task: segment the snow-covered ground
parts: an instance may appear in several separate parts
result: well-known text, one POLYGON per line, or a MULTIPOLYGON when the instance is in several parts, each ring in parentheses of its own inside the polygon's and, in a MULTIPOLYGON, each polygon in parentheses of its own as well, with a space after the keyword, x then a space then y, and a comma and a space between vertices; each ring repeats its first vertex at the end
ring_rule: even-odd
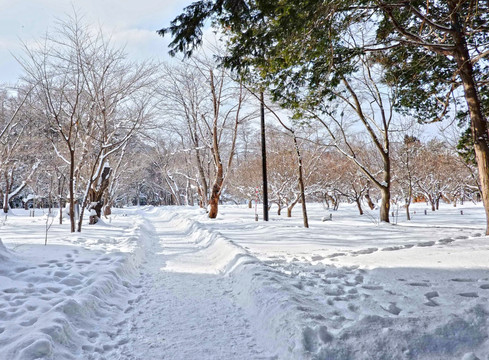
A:
POLYGON ((82 233, 70 234, 68 226, 54 223, 48 232, 48 245, 44 246, 46 218, 39 209, 33 218, 25 210, 17 210, 0 221, 0 337, 0 359, 303 359, 345 360, 366 359, 427 359, 489 360, 489 238, 483 235, 485 220, 482 205, 444 206, 438 211, 424 214, 425 204, 413 205, 413 220, 408 223, 400 210, 396 225, 378 224, 376 211, 359 217, 354 206, 343 204, 330 221, 321 221, 330 215, 320 204, 310 204, 310 229, 302 229, 299 208, 291 219, 271 214, 270 222, 254 221, 254 210, 243 206, 221 206, 218 218, 210 221, 201 209, 180 207, 120 209, 102 224, 85 227, 82 233))

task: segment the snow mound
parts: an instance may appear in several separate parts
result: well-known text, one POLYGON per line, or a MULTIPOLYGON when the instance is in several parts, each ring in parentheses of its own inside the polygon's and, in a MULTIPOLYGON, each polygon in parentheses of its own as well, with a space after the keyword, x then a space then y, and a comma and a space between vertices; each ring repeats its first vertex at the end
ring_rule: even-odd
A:
MULTIPOLYGON (((260 261, 248 251, 222 234, 212 221, 188 213, 185 217, 179 216, 177 221, 186 227, 189 239, 202 245, 208 259, 222 272, 233 279, 233 293, 239 304, 248 314, 264 348, 275 349, 278 359, 351 360, 392 359, 447 360, 474 359, 489 350, 489 303, 477 300, 481 295, 477 292, 459 292, 458 297, 465 304, 458 309, 444 306, 452 281, 462 288, 470 286, 476 280, 454 276, 450 271, 428 272, 409 268, 398 270, 405 276, 424 276, 448 285, 441 287, 443 292, 433 291, 431 282, 421 281, 406 281, 399 276, 399 284, 409 289, 390 288, 391 284, 376 281, 379 275, 356 266, 334 264, 314 263, 326 259, 319 256, 311 261, 288 260, 271 257, 266 261, 260 261), (414 301, 402 294, 406 291, 411 296, 419 297, 414 301)), ((349 251, 351 257, 364 256, 379 253, 377 246, 363 250, 349 251)), ((399 249, 411 249, 419 254, 435 244, 415 247, 400 245, 399 249)), ((380 270, 379 274, 390 274, 391 270, 380 270)))
MULTIPOLYGON (((117 335, 127 317, 124 311, 128 308, 128 300, 134 299, 139 291, 135 284, 138 278, 138 268, 144 258, 145 225, 143 221, 133 218, 130 225, 124 229, 112 227, 98 229, 90 236, 77 235, 70 238, 71 245, 45 245, 24 244, 9 264, 0 262, 0 358, 12 360, 56 359, 102 359, 111 358, 111 353, 121 341, 117 335), (83 244, 84 248, 75 245, 83 244), (9 325, 3 327, 2 322, 9 325)), ((0 242, 0 257, 5 258, 11 253, 0 242)))

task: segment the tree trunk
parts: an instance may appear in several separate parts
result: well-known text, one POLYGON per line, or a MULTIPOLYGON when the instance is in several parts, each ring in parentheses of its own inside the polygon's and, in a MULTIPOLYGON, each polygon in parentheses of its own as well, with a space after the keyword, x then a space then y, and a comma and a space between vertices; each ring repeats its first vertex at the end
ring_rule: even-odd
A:
POLYGON ((406 204, 406 216, 408 221, 410 221, 411 220, 410 213, 409 209, 411 201, 412 201, 412 184, 410 179, 409 183, 408 192, 408 197, 407 197, 405 202, 406 204))
POLYGON ((390 221, 389 217, 390 203, 390 190, 389 186, 383 186, 380 188, 381 194, 381 200, 380 217, 380 221, 389 223, 390 221))
POLYGON ((302 202, 301 201, 302 206, 303 222, 305 228, 309 228, 308 222, 308 218, 306 205, 305 190, 304 182, 303 177, 303 170, 302 159, 299 147, 295 133, 293 133, 294 144, 298 160, 298 179, 301 196, 302 202))
POLYGON ((356 203, 359 211, 359 215, 363 215, 364 214, 363 211, 361 204, 361 198, 357 197, 355 200, 356 203))
POLYGON ((211 194, 209 202, 209 218, 216 218, 218 213, 218 205, 221 192, 221 188, 223 183, 223 171, 222 164, 218 163, 216 174, 216 178, 212 188, 211 194))
POLYGON ((365 193, 365 198, 367 201, 368 205, 371 210, 374 210, 375 206, 370 197, 368 189, 366 195, 365 193))
POLYGON ((487 122, 483 115, 480 99, 474 77, 473 67, 468 50, 466 39, 461 25, 459 16, 456 10, 458 2, 449 1, 452 27, 455 31, 453 36, 455 45, 454 57, 457 63, 459 70, 459 74, 463 84, 464 92, 467 105, 471 121, 471 128, 480 181, 480 185, 486 216, 486 235, 489 235, 489 142, 487 122))
POLYGON ((75 198, 74 189, 74 175, 75 167, 74 150, 70 149, 70 169, 69 190, 70 204, 69 208, 70 226, 70 230, 73 234, 75 231, 75 201, 74 196, 75 198))
POLYGON ((8 178, 7 174, 6 176, 6 187, 4 195, 3 206, 3 211, 4 213, 8 213, 9 207, 8 201, 10 189, 8 178))
POLYGON ((211 196, 209 202, 209 218, 216 218, 218 213, 218 206, 220 195, 220 186, 218 183, 216 178, 216 181, 213 186, 212 189, 211 196))
POLYGON ((435 201, 432 195, 430 193, 428 196, 429 203, 430 201, 431 209, 432 211, 436 211, 435 205, 435 201))
POLYGON ((294 207, 300 199, 300 195, 298 196, 297 196, 295 200, 292 203, 291 202, 287 208, 287 217, 292 217, 292 211, 294 207))
POLYGON ((391 174, 391 167, 389 150, 389 146, 388 133, 384 134, 385 149, 382 155, 383 159, 383 182, 380 187, 381 195, 380 221, 385 222, 390 222, 389 218, 390 202, 391 196, 390 192, 391 174))
POLYGON ((58 180, 58 187, 59 193, 58 191, 59 201, 59 224, 61 225, 63 221, 63 192, 65 180, 65 177, 63 177, 62 181, 61 178, 58 180))

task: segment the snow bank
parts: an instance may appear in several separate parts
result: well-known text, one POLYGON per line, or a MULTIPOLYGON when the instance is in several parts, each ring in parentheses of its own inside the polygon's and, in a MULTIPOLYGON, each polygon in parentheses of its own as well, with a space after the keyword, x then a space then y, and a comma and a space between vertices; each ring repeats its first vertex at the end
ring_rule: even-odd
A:
MULTIPOLYGON (((45 246, 24 242, 16 251, 16 256, 8 263, 0 263, 0 338, 1 358, 12 360, 51 359, 106 359, 122 340, 118 335, 122 324, 126 320, 124 311, 128 308, 128 300, 135 298, 138 291, 135 285, 138 275, 137 269, 144 257, 144 246, 146 226, 142 219, 132 218, 129 226, 122 228, 107 225, 87 230, 87 234, 74 234, 68 238, 57 240, 56 244, 45 246)), ((0 244, 0 257, 8 253, 4 246, 0 244)))
MULTIPOLYGON (((432 241, 435 232, 429 228, 421 233, 419 228, 410 229, 388 226, 376 227, 383 237, 380 246, 332 252, 331 248, 324 251, 330 257, 309 254, 308 258, 272 256, 260 261, 251 253, 216 230, 229 224, 238 229, 235 218, 220 224, 199 216, 188 214, 188 219, 178 220, 187 227, 190 239, 203 245, 206 256, 219 269, 233 280, 233 292, 241 307, 249 314, 263 347, 276 350, 278 359, 356 360, 381 359, 457 360, 468 358, 475 359, 489 353, 489 314, 487 265, 480 269, 466 268, 471 262, 455 263, 463 269, 440 268, 435 270, 422 268, 424 263, 448 261, 447 254, 457 250, 451 250, 460 241, 469 241, 469 236, 450 237, 450 242, 432 241), (364 256, 369 267, 347 264, 364 256), (386 239, 389 233, 397 236, 401 231, 405 234, 394 241, 386 239), (371 267, 380 262, 388 264, 386 269, 371 267), (414 231, 412 240, 407 231, 414 231), (435 246, 442 254, 435 255, 435 246), (417 257, 424 260, 412 263, 417 257), (387 245, 386 251, 378 251, 387 245)), ((263 243, 276 240, 272 232, 264 233, 257 225, 256 232, 246 235, 262 247, 263 243)), ((374 238, 369 226, 362 229, 360 224, 355 231, 362 232, 370 244, 374 238)), ((311 236, 302 231, 287 228, 288 236, 311 236)), ((241 226, 242 231, 249 231, 250 224, 241 226)), ((441 238, 447 232, 438 229, 441 238)), ((464 248, 458 251, 464 257, 466 252, 464 248)), ((235 229, 233 234, 245 238, 235 229)), ((472 255, 474 261, 474 247, 470 246, 472 255)), ((478 259, 476 264, 485 264, 478 259)))

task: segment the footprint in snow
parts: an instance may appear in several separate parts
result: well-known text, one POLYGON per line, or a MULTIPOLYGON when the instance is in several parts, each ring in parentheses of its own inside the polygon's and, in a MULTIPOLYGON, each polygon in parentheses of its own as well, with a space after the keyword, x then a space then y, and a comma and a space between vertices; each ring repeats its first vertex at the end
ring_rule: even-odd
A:
POLYGON ((438 243, 441 244, 448 244, 454 242, 455 240, 451 238, 446 238, 438 240, 438 243))
POLYGON ((414 287, 428 287, 429 285, 428 283, 422 282, 412 282, 410 283, 407 284, 414 287))
POLYGON ((379 285, 363 285, 361 286, 363 289, 370 290, 383 290, 383 286, 379 285))
POLYGON ((435 245, 435 241, 425 241, 427 242, 422 242, 415 244, 419 247, 427 247, 435 245))
POLYGON ((357 251, 352 252, 353 255, 359 255, 370 254, 374 252, 378 251, 378 248, 367 248, 369 249, 365 249, 357 251))
POLYGON ((431 291, 424 294, 428 301, 423 305, 434 307, 439 306, 439 304, 432 299, 438 297, 439 297, 439 293, 436 291, 431 291))
POLYGON ((484 290, 489 290, 489 284, 483 284, 479 287, 484 290))
POLYGON ((467 278, 453 278, 455 279, 451 279, 451 281, 458 282, 473 282, 477 281, 475 279, 467 278))
POLYGON ((439 293, 436 291, 431 291, 424 294, 424 295, 427 299, 431 299, 437 297, 439 297, 439 293))
POLYGON ((463 293, 459 293, 458 295, 463 297, 472 298, 477 298, 480 296, 475 292, 467 292, 463 293))
POLYGON ((37 322, 38 319, 37 318, 34 318, 30 319, 26 321, 20 323, 21 326, 26 327, 30 326, 37 322))
POLYGON ((53 276, 59 277, 60 278, 64 278, 68 276, 69 274, 68 272, 64 271, 58 271, 54 272, 53 276))
POLYGON ((439 304, 433 300, 431 299, 428 300, 428 301, 423 304, 426 306, 435 307, 439 306, 439 304))
POLYGON ((388 247, 382 248, 382 251, 395 251, 400 250, 404 248, 403 246, 390 246, 388 247))
POLYGON ((3 292, 9 294, 11 294, 19 292, 19 289, 15 288, 6 288, 8 289, 4 289, 3 292))
POLYGON ((387 307, 381 306, 382 309, 394 315, 399 315, 402 310, 394 303, 390 303, 387 307))
POLYGON ((339 253, 334 253, 327 256, 325 257, 328 258, 333 258, 337 257, 344 256, 347 254, 343 252, 337 252, 339 253))

